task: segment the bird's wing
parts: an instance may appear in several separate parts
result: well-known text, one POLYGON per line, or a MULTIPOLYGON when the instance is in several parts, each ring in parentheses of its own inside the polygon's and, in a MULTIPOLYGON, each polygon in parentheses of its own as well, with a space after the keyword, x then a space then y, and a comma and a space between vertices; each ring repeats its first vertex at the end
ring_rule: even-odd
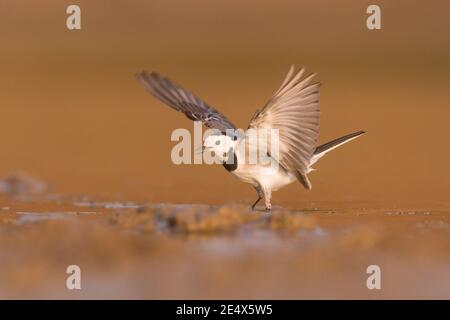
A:
POLYGON ((212 107, 188 91, 164 77, 155 72, 148 73, 146 72, 141 72, 136 75, 137 78, 151 94, 175 110, 183 113, 190 119, 194 121, 202 121, 207 127, 217 129, 225 133, 226 129, 235 129, 235 126, 224 116, 212 107))
POLYGON ((303 78, 304 68, 298 71, 292 66, 281 86, 278 90, 261 110, 256 112, 249 125, 249 129, 271 128, 278 129, 279 139, 279 151, 278 160, 281 166, 288 171, 294 173, 306 188, 310 189, 310 184, 306 176, 309 170, 310 161, 315 150, 318 136, 319 128, 320 109, 319 104, 319 91, 320 83, 316 83, 310 84, 315 74, 311 74, 303 78))

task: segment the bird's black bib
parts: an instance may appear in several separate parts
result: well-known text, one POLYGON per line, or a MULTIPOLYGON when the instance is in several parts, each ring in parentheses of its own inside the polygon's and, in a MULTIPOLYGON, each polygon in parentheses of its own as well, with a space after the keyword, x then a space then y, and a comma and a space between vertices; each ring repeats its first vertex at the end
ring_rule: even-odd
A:
POLYGON ((236 170, 238 165, 237 162, 237 157, 235 153, 231 147, 228 152, 228 159, 232 158, 231 157, 231 154, 232 152, 233 160, 231 163, 228 163, 228 161, 224 162, 223 165, 226 170, 230 172, 236 170))

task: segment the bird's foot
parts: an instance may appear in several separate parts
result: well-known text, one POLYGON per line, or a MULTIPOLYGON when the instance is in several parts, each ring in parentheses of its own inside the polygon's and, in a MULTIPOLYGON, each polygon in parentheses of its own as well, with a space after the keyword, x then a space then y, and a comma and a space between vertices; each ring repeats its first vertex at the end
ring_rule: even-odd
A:
POLYGON ((272 209, 272 208, 271 204, 266 204, 266 212, 270 213, 272 209))

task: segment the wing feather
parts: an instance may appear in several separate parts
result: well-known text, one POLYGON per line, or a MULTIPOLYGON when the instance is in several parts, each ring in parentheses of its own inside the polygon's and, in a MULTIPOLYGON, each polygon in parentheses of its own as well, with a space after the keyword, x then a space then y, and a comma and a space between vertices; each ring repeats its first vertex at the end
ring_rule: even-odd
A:
POLYGON ((289 71, 281 86, 261 110, 256 112, 250 122, 249 129, 269 128, 278 129, 280 139, 278 160, 281 166, 286 170, 296 175, 299 180, 309 190, 311 186, 306 175, 309 171, 310 162, 316 148, 319 129, 320 110, 319 97, 319 93, 320 83, 311 83, 315 74, 304 76, 305 71, 304 67, 297 72, 293 65, 289 71))
POLYGON ((137 78, 150 93, 155 97, 175 110, 184 113, 190 120, 197 121, 202 121, 207 127, 217 129, 225 133, 226 129, 237 129, 228 119, 215 109, 188 91, 164 77, 155 72, 148 73, 146 72, 141 72, 136 75, 137 78))

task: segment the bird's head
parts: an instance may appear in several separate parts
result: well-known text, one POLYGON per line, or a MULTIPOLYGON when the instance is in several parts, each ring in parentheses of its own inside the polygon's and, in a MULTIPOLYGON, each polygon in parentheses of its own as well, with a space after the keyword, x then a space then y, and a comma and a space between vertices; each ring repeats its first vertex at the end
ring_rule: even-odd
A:
POLYGON ((203 144, 203 151, 208 152, 221 161, 219 162, 226 162, 231 155, 231 158, 236 146, 236 140, 234 140, 230 137, 226 135, 211 135, 206 137, 203 144))

